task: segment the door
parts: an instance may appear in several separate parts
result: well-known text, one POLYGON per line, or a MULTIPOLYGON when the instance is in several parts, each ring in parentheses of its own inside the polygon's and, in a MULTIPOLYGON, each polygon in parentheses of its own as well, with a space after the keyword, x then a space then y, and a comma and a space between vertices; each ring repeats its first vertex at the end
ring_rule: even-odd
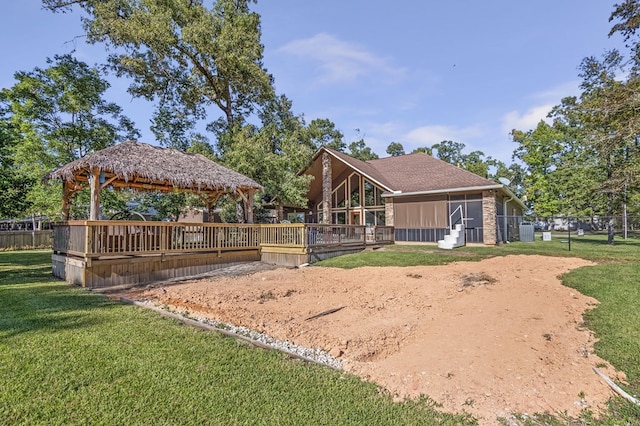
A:
POLYGON ((361 212, 359 211, 352 211, 350 214, 350 224, 353 225, 360 225, 361 223, 360 219, 361 217, 361 212))

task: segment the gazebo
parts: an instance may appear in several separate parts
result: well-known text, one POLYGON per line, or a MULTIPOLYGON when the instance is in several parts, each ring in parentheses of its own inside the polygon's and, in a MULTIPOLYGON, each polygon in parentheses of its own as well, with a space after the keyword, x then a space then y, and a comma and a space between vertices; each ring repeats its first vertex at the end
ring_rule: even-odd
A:
POLYGON ((253 197, 256 190, 263 188, 253 180, 239 173, 224 167, 199 154, 189 154, 173 149, 166 149, 134 141, 127 141, 117 145, 104 149, 71 162, 46 175, 45 180, 63 180, 63 217, 68 221, 72 195, 88 185, 91 190, 91 200, 89 220, 100 220, 100 191, 106 187, 119 188, 129 188, 141 191, 155 191, 170 192, 174 191, 191 192, 197 194, 211 211, 217 200, 224 194, 238 195, 243 200, 245 207, 245 219, 247 223, 253 223, 253 197))

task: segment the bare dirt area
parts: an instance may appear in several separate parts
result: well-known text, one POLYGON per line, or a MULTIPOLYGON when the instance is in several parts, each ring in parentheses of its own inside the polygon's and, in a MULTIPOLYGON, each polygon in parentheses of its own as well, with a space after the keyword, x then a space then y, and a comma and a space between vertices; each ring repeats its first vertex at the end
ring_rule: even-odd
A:
MULTIPOLYGON (((561 285, 558 275, 591 263, 582 259, 535 256, 506 256, 475 262, 458 262, 443 266, 391 267, 367 267, 350 270, 315 267, 295 269, 280 268, 249 275, 192 281, 129 291, 124 295, 129 298, 153 300, 181 311, 257 330, 275 338, 311 348, 320 348, 343 360, 346 370, 378 384, 400 398, 427 395, 452 412, 466 411, 479 418, 481 424, 496 424, 496 417, 505 417, 512 413, 567 413, 575 417, 585 406, 597 413, 613 392, 591 369, 607 363, 593 354, 594 337, 583 325, 583 313, 596 305, 597 301, 561 285), (309 319, 314 315, 334 309, 332 313, 309 319)), ((610 367, 605 373, 616 376, 610 367)))

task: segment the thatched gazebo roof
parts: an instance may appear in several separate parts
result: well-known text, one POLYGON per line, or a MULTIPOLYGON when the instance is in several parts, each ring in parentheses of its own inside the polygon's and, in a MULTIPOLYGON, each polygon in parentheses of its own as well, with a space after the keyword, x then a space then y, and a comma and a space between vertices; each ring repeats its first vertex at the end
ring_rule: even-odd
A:
MULTIPOLYGON (((134 141, 127 141, 117 145, 104 149, 71 162, 53 171, 46 176, 45 180, 63 180, 67 199, 70 194, 93 181, 92 176, 96 177, 95 191, 107 186, 118 188, 130 188, 145 191, 158 191, 171 192, 175 190, 194 192, 205 196, 211 201, 225 193, 237 193, 247 202, 247 195, 264 188, 252 179, 218 164, 199 154, 189 154, 173 149, 166 149, 134 141)), ((92 218, 97 218, 92 210, 92 218)))
POLYGON ((97 168, 104 173, 103 180, 108 181, 115 177, 109 184, 114 187, 126 187, 135 189, 172 191, 173 189, 203 192, 234 192, 238 189, 263 189, 260 185, 253 180, 239 173, 224 167, 199 154, 189 154, 173 149, 162 148, 134 141, 127 141, 107 148, 71 162, 49 173, 46 178, 77 182, 82 181, 87 182, 92 169, 97 168))

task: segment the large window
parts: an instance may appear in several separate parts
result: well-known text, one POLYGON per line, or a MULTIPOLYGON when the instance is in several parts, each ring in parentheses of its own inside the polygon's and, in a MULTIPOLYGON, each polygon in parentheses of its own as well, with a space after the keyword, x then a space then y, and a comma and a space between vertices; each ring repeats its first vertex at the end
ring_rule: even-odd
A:
POLYGON ((384 205, 384 200, 381 195, 383 191, 381 190, 370 182, 366 180, 364 182, 364 190, 365 206, 369 207, 376 206, 380 206, 384 205))
POLYGON ((346 208, 346 182, 342 182, 334 191, 333 194, 333 208, 346 208))
POLYGON ((365 210, 365 225, 370 226, 385 226, 385 210, 365 210))
POLYGON ((342 211, 343 212, 334 212, 332 215, 333 220, 332 223, 335 224, 346 224, 346 212, 342 211))
POLYGON ((360 176, 354 173, 349 177, 350 205, 352 207, 361 207, 360 186, 360 176))

